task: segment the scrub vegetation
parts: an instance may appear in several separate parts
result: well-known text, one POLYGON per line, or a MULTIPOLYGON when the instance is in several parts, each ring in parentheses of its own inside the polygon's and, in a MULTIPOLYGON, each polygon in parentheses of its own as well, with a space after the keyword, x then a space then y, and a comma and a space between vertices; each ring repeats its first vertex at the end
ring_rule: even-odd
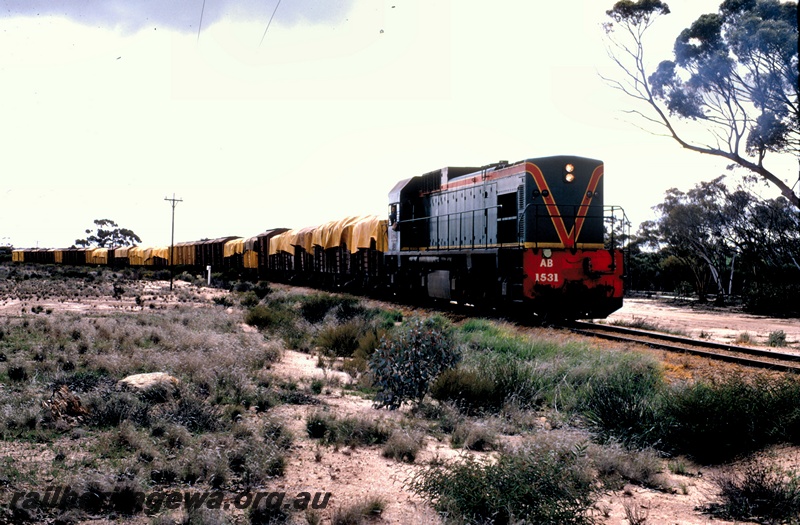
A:
MULTIPOLYGON (((790 524, 798 509, 798 471, 778 470, 757 453, 774 444, 800 444, 800 380, 795 376, 759 374, 693 381, 668 380, 659 361, 643 353, 597 348, 578 340, 487 319, 470 319, 455 323, 442 316, 409 315, 353 297, 242 282, 214 291, 191 284, 179 287, 169 302, 164 289, 139 275, 105 269, 74 269, 1 265, 4 314, 0 321, 0 438, 5 447, 40 447, 40 460, 0 461, 0 481, 11 490, 28 490, 46 485, 68 485, 77 490, 119 493, 160 490, 270 490, 293 465, 295 442, 310 442, 316 451, 312 466, 338 452, 370 451, 406 472, 405 489, 428 501, 446 523, 598 523, 603 512, 598 503, 603 494, 635 485, 672 494, 687 488, 669 481, 669 473, 690 478, 697 465, 722 465, 748 457, 750 468, 714 479, 721 494, 704 511, 725 518, 790 524), (273 373, 285 347, 315 354, 323 379, 293 381, 273 373), (120 387, 119 381, 131 374, 166 372, 176 380, 140 390, 120 387), (375 403, 367 413, 338 413, 330 396, 365 396, 375 403), (301 433, 289 431, 278 409, 303 404, 301 433), (425 452, 435 442, 463 451, 448 460, 425 452), (71 310, 65 305, 104 299, 117 306, 71 310)), ((387 503, 377 495, 315 511, 255 508, 236 517, 251 523, 366 523, 383 514, 387 503)), ((1 520, 34 523, 50 520, 74 524, 109 512, 111 501, 64 508, 33 505, 0 509, 1 520)), ((230 512, 196 509, 177 515, 185 523, 232 523, 230 512)), ((171 515, 161 510, 141 523, 173 523, 171 515)), ((136 514, 137 508, 113 508, 119 515, 136 514)))

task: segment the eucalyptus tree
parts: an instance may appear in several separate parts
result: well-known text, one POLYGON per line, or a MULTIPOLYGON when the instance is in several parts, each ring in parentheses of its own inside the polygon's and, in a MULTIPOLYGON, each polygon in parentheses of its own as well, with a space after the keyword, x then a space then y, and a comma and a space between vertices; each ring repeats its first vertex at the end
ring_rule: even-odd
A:
POLYGON ((92 246, 103 248, 115 248, 121 246, 131 245, 142 242, 140 237, 130 229, 122 228, 115 222, 109 219, 98 219, 93 221, 95 225, 95 230, 89 229, 85 230, 87 237, 83 239, 76 239, 74 244, 77 246, 87 247, 92 246))
POLYGON ((607 13, 611 21, 605 25, 609 54, 621 73, 618 78, 603 77, 609 84, 644 104, 645 110, 633 108, 629 111, 643 118, 648 129, 658 129, 689 150, 726 159, 774 185, 794 208, 800 208, 800 190, 782 174, 770 168, 766 160, 775 155, 792 155, 800 158, 800 109, 798 105, 798 44, 797 3, 774 0, 724 0, 716 13, 704 14, 678 35, 673 48, 673 58, 661 61, 653 71, 649 71, 645 57, 645 35, 657 19, 670 13, 669 5, 659 0, 619 0, 607 13))

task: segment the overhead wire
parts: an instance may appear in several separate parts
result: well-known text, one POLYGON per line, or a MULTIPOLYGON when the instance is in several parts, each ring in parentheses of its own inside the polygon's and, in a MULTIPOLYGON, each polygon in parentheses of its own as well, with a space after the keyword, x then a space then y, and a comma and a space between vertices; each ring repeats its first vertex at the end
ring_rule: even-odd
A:
POLYGON ((199 42, 200 35, 202 24, 204 12, 205 4, 205 0, 203 0, 198 28, 197 38, 197 42, 199 42))
POLYGON ((260 47, 263 42, 265 37, 279 6, 282 0, 278 0, 278 1, 269 20, 261 39, 259 46, 260 47))

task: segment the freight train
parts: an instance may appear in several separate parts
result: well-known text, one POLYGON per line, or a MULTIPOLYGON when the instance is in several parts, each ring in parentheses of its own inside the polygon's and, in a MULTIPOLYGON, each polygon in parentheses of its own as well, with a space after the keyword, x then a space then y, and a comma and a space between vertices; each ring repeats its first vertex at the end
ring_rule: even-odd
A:
POLYGON ((604 167, 602 161, 576 156, 550 156, 511 163, 503 161, 479 167, 446 167, 398 182, 389 194, 388 217, 353 216, 302 229, 273 228, 251 238, 229 237, 179 243, 171 247, 144 247, 14 250, 13 261, 51 264, 171 267, 179 271, 212 268, 216 271, 238 272, 249 277, 359 293, 381 293, 412 299, 421 297, 451 302, 511 309, 543 317, 564 319, 603 318, 622 306, 625 251, 617 231, 628 222, 621 207, 604 205, 603 179, 604 167))

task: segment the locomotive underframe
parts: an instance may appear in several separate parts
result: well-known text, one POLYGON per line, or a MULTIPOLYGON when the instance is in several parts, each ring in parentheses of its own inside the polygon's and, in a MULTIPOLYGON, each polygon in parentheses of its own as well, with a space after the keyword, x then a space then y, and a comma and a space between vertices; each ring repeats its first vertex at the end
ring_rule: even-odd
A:
POLYGON ((399 296, 410 299, 425 297, 451 302, 481 306, 496 306, 553 318, 571 319, 604 317, 621 307, 623 286, 622 271, 622 252, 618 250, 574 250, 554 253, 550 250, 518 247, 463 251, 406 251, 399 255, 386 255, 386 267, 389 273, 388 287, 399 296))

